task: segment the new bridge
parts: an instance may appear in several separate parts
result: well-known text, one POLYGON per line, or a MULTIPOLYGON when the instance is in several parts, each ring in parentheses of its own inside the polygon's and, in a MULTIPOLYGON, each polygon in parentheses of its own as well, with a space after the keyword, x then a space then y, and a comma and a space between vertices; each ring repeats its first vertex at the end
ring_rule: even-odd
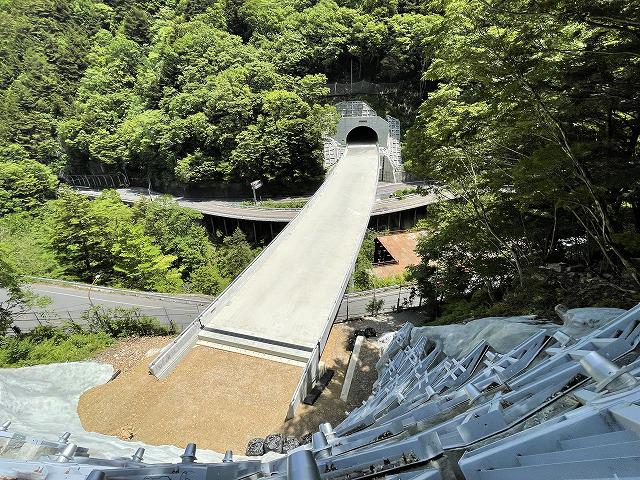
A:
POLYGON ((165 377, 196 342, 221 349, 303 366, 311 381, 315 378, 318 361, 352 273, 375 199, 379 165, 378 146, 373 143, 349 145, 338 163, 334 166, 321 187, 300 212, 229 287, 150 364, 150 371, 159 378, 165 377))
POLYGON ((225 350, 301 367, 301 379, 293 394, 287 416, 292 416, 297 405, 317 378, 319 361, 352 273, 375 201, 380 161, 376 132, 372 129, 363 137, 348 138, 348 144, 340 159, 332 168, 323 184, 300 212, 227 289, 151 363, 150 372, 159 378, 164 378, 196 343, 225 350))
POLYGON ((305 366, 319 342, 323 346, 349 280, 368 222, 375 195, 378 169, 376 145, 351 145, 329 175, 322 186, 302 211, 241 276, 228 294, 223 294, 214 309, 203 316, 204 326, 199 334, 200 343, 252 354, 256 352, 273 360, 301 362, 305 366))
POLYGON ((300 211, 250 265, 230 284, 228 288, 168 345, 150 365, 150 372, 159 378, 165 378, 195 344, 301 367, 301 378, 294 392, 287 416, 292 416, 298 403, 318 377, 320 358, 352 273, 376 198, 378 183, 385 169, 395 176, 401 170, 399 150, 399 127, 395 119, 379 117, 365 102, 346 102, 338 106, 341 116, 335 137, 328 141, 334 154, 325 157, 330 170, 323 184, 300 211))

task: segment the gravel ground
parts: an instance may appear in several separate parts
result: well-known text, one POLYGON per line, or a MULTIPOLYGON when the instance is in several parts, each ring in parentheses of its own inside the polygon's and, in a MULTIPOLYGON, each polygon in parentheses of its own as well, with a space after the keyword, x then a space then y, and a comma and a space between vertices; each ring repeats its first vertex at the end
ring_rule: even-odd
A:
MULTIPOLYGON (((149 360, 143 355, 141 360, 110 382, 85 392, 80 399, 78 410, 83 426, 87 430, 157 445, 170 444, 182 447, 190 442, 196 442, 199 447, 222 452, 229 448, 243 454, 248 440, 261 434, 280 430, 289 401, 302 372, 302 368, 211 348, 198 346, 191 351, 168 378, 158 381, 146 371, 149 360)), ((112 358, 121 357, 112 353, 112 358)))
POLYGON ((122 373, 112 381, 82 394, 78 408, 83 427, 87 430, 157 445, 170 444, 181 447, 193 441, 200 447, 222 452, 229 448, 242 455, 250 439, 276 433, 299 436, 317 430, 319 424, 327 421, 336 426, 353 409, 369 396, 377 375, 375 365, 379 357, 379 348, 375 338, 364 341, 347 402, 339 399, 351 352, 345 350, 352 331, 373 327, 379 335, 396 330, 407 321, 420 324, 421 318, 411 311, 398 314, 383 315, 375 319, 363 319, 334 325, 321 360, 336 373, 314 406, 300 405, 293 419, 283 423, 289 401, 302 372, 298 367, 201 346, 194 348, 167 379, 159 381, 149 374, 147 369, 150 359, 172 338, 168 337, 125 338, 96 356, 96 360, 111 364, 122 373))
POLYGON ((111 364, 115 370, 128 371, 142 361, 148 359, 147 363, 167 344, 175 337, 172 336, 162 336, 158 337, 133 337, 120 339, 110 347, 100 352, 93 357, 95 361, 111 364))

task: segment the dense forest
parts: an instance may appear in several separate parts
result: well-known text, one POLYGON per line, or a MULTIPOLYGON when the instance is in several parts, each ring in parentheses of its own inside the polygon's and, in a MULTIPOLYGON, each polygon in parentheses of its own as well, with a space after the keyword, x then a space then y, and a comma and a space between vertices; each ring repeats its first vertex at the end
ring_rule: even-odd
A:
POLYGON ((92 203, 58 186, 69 173, 121 172, 140 184, 166 190, 176 184, 246 183, 257 178, 294 191, 322 180, 322 135, 333 128, 337 117, 327 95, 327 83, 362 79, 401 84, 399 95, 366 100, 404 120, 403 155, 408 172, 450 192, 456 198, 431 209, 418 250, 423 263, 412 271, 435 314, 456 320, 480 312, 546 311, 559 300, 574 304, 626 304, 640 299, 640 3, 629 0, 337 0, 0 0, 0 216, 0 240, 14 268, 59 273, 71 278, 111 284, 173 291, 193 285, 195 290, 215 292, 233 276, 226 253, 239 245, 246 261, 255 253, 242 238, 219 240, 213 251, 203 246, 204 229, 182 241, 171 241, 170 228, 194 232, 200 221, 169 202, 125 208, 110 192, 92 203), (162 226, 163 208, 170 211, 175 224, 162 226), (38 256, 23 253, 32 244, 38 256), (202 285, 210 277, 216 285, 202 285))
POLYGON ((495 305, 498 312, 546 310, 560 300, 575 305, 633 304, 639 300, 640 259, 640 3, 628 1, 558 1, 445 2, 441 23, 430 39, 428 50, 429 64, 423 76, 439 81, 438 89, 430 93, 406 139, 404 154, 413 172, 446 187, 459 199, 435 210, 427 225, 434 232, 419 245, 423 263, 416 273, 428 296, 460 305, 457 313, 495 305))
POLYGON ((388 3, 290 0, 165 0, 138 1, 58 0, 3 0, 0 4, 0 50, 3 62, 0 72, 0 159, 33 168, 33 161, 48 165, 56 174, 122 172, 140 182, 160 188, 177 181, 192 185, 216 181, 250 181, 256 178, 292 188, 314 182, 323 177, 321 135, 334 127, 336 111, 325 103, 326 82, 352 78, 354 67, 357 78, 387 81, 419 79, 424 61, 422 49, 432 17, 419 13, 421 7, 388 3))

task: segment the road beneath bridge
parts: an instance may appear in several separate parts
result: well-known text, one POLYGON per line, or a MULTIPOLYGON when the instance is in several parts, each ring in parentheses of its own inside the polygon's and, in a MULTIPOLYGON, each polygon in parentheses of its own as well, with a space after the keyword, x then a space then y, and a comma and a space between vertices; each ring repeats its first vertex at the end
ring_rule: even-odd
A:
MULTIPOLYGON (((135 291, 123 289, 99 287, 81 283, 42 279, 39 283, 35 281, 23 286, 40 297, 46 297, 51 301, 44 306, 17 311, 12 322, 23 332, 27 332, 39 325, 53 325, 62 326, 70 320, 84 325, 83 313, 94 305, 108 308, 120 307, 126 309, 135 308, 142 314, 154 317, 163 324, 176 324, 180 330, 189 324, 214 301, 214 297, 199 295, 175 295, 135 291)), ((384 302, 379 313, 393 312, 397 306, 404 308, 418 306, 421 302, 419 295, 412 294, 412 285, 398 285, 380 289, 344 294, 335 321, 343 321, 367 315, 367 306, 373 297, 384 302)), ((6 301, 8 297, 6 290, 0 289, 0 301, 6 301)))

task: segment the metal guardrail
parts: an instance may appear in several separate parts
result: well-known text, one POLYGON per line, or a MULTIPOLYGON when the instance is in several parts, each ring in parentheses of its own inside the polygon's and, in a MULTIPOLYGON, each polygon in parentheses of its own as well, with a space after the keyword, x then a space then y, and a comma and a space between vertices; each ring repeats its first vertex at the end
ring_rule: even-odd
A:
POLYGON ((128 187, 130 184, 126 175, 122 173, 112 173, 108 174, 72 174, 64 175, 63 179, 70 185, 75 187, 96 188, 115 188, 128 187))
POLYGON ((376 314, 394 313, 404 310, 419 308, 422 306, 423 300, 416 285, 414 284, 404 284, 406 285, 393 286, 346 294, 343 299, 334 321, 337 322, 343 322, 352 319, 357 319, 367 315, 365 301, 375 298, 383 302, 376 314))
MULTIPOLYGON (((53 326, 62 327, 71 323, 83 326, 87 326, 89 322, 82 316, 87 310, 59 310, 55 311, 30 311, 15 313, 12 320, 12 325, 16 327, 23 333, 27 333, 37 326, 53 326)), ((167 326, 172 326, 179 330, 193 321, 193 317, 196 312, 170 312, 165 308, 152 312, 141 310, 138 312, 142 316, 155 318, 160 323, 167 326)), ((116 320, 129 317, 121 317, 117 315, 111 315, 110 318, 116 320)))
POLYGON ((311 356, 306 366, 291 398, 285 419, 290 419, 294 417, 295 411, 304 398, 307 392, 311 389, 318 378, 319 362, 321 353, 320 352, 320 344, 318 343, 311 353, 311 356))
POLYGON ((375 83, 363 80, 357 82, 343 83, 339 83, 335 82, 326 84, 326 86, 329 90, 329 94, 326 96, 348 96, 358 94, 384 95, 396 92, 403 88, 406 82, 384 83, 375 83))
POLYGON ((100 285, 94 285, 81 282, 59 279, 55 279, 43 277, 27 276, 22 277, 34 283, 46 284, 83 289, 89 289, 93 292, 100 292, 112 294, 137 296, 146 298, 159 299, 165 301, 173 301, 181 303, 190 303, 202 305, 208 305, 214 298, 200 294, 171 294, 156 292, 152 292, 120 288, 109 287, 100 285))

